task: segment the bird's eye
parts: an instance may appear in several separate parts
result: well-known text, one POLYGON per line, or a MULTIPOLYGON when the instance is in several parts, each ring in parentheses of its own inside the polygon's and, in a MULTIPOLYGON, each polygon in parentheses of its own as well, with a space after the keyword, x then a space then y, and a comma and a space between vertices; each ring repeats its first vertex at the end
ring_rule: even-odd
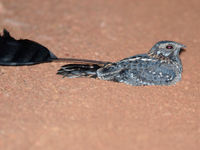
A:
POLYGON ((166 48, 169 49, 173 49, 173 46, 171 45, 167 45, 166 48))

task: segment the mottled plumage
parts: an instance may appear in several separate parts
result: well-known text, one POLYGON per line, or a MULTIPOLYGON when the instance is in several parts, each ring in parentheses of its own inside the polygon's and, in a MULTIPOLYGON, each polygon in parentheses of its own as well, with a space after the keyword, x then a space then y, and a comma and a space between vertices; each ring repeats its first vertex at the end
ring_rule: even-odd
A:
POLYGON ((102 66, 95 64, 69 64, 64 66, 57 72, 65 77, 75 78, 76 77, 84 77, 84 76, 88 77, 99 78, 98 79, 125 83, 131 85, 135 86, 148 85, 170 85, 174 84, 181 79, 182 67, 181 61, 179 57, 179 53, 181 49, 186 47, 184 45, 177 43, 173 41, 161 41, 156 43, 147 54, 143 54, 130 57, 114 63, 109 63, 102 66))

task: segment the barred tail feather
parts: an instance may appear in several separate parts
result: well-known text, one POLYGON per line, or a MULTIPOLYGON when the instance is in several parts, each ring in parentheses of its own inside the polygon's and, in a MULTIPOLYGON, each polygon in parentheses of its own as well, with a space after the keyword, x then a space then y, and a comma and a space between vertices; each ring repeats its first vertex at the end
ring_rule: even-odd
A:
POLYGON ((102 67, 96 64, 69 64, 67 65, 62 66, 60 70, 58 70, 57 74, 62 75, 64 76, 62 77, 74 78, 83 77, 87 77, 96 78, 97 76, 96 71, 100 68, 102 67))

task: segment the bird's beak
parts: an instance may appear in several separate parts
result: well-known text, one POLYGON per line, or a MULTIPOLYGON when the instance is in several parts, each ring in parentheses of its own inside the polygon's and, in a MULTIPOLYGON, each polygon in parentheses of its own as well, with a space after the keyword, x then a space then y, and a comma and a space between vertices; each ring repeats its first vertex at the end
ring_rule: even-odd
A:
POLYGON ((185 51, 186 46, 182 44, 180 44, 180 48, 179 53, 181 53, 185 51))
POLYGON ((180 48, 184 49, 185 47, 186 49, 186 46, 182 44, 180 44, 180 48))

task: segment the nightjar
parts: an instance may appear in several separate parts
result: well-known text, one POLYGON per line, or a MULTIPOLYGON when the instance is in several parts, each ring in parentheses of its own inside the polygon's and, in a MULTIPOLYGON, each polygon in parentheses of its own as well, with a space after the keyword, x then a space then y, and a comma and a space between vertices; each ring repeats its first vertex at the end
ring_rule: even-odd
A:
POLYGON ((111 81, 120 82, 135 86, 150 85, 172 85, 181 80, 182 69, 182 65, 181 61, 179 57, 180 50, 187 47, 179 43, 172 41, 160 41, 155 44, 150 50, 147 54, 141 54, 126 58, 117 62, 104 64, 105 65, 95 64, 69 64, 61 67, 57 74, 63 75, 63 77, 75 78, 78 77, 85 77, 98 78, 98 79, 111 81))

